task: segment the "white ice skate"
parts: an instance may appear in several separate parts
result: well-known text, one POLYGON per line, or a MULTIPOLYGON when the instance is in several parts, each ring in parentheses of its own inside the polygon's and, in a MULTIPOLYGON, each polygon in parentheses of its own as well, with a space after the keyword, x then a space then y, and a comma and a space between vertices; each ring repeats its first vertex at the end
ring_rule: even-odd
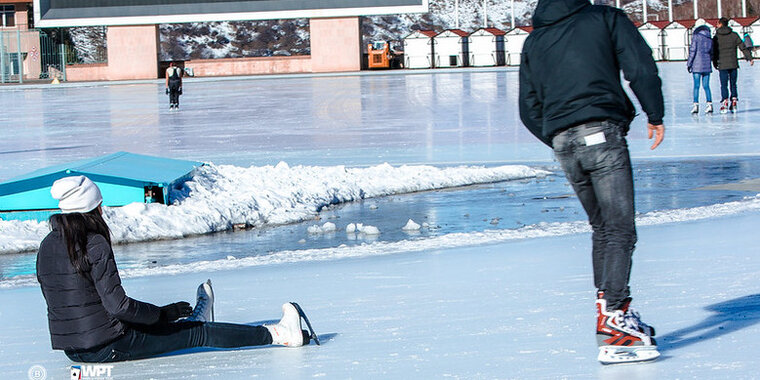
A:
POLYGON ((269 331, 272 337, 272 344, 293 347, 299 347, 304 345, 304 334, 301 327, 301 317, 295 306, 291 303, 286 303, 282 305, 283 314, 282 318, 277 324, 271 325, 264 325, 269 331))
POLYGON ((698 114, 699 110, 699 104, 697 103, 693 103, 693 108, 692 106, 691 113, 694 114, 698 114))
POLYGON ((706 105, 705 110, 705 114, 711 114, 713 113, 713 109, 712 102, 707 102, 706 105))
POLYGON ((209 279, 200 285, 197 290, 197 302, 195 307, 191 316, 187 318, 187 321, 198 322, 214 322, 214 294, 210 279, 209 279))
POLYGON ((654 336, 655 332, 653 327, 642 322, 638 313, 629 306, 630 298, 628 298, 620 310, 606 311, 606 302, 602 297, 596 300, 597 312, 597 340, 599 347, 598 359, 602 365, 641 362, 655 360, 660 356, 654 336))

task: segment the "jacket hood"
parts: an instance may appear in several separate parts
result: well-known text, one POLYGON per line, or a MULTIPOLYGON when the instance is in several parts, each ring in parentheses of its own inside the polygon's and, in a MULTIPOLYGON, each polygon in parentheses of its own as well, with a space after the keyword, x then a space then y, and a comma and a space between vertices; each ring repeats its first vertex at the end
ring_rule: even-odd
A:
POLYGON ((697 27, 694 31, 694 35, 701 35, 706 37, 709 38, 711 37, 711 33, 709 27, 708 27, 704 25, 697 27))
POLYGON ((716 30, 716 33, 719 34, 724 35, 732 33, 733 31, 730 27, 726 26, 722 26, 716 30))
POLYGON ((591 6, 589 0, 539 0, 532 18, 533 26, 537 28, 554 24, 576 13, 587 6, 591 6))

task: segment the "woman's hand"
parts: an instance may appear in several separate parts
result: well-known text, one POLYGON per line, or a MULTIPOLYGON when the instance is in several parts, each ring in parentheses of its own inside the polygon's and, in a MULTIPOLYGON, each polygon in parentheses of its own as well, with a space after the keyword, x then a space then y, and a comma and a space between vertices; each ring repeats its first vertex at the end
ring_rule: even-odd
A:
POLYGON ((163 323, 167 323, 175 321, 180 318, 187 317, 191 315, 193 310, 189 303, 183 301, 170 304, 160 307, 160 314, 159 321, 163 323))

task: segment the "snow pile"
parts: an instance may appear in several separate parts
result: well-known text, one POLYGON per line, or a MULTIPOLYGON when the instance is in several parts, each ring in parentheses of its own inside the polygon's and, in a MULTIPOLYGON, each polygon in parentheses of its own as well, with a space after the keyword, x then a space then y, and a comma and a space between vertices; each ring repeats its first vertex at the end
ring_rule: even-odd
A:
POLYGON ((313 234, 317 235, 319 234, 334 233, 337 229, 336 225, 335 224, 330 222, 327 222, 322 225, 324 226, 314 225, 308 227, 307 231, 309 234, 313 234))
MULTIPOLYGON (((169 239, 228 230, 240 225, 255 227, 287 224, 313 219, 324 206, 375 197, 517 179, 545 176, 548 172, 518 165, 494 167, 468 166, 441 168, 430 166, 404 166, 396 167, 386 164, 365 168, 298 166, 292 167, 282 162, 275 166, 253 167, 246 168, 227 165, 208 165, 198 169, 191 180, 185 183, 182 189, 172 191, 169 198, 177 200, 171 205, 134 203, 123 207, 105 209, 104 216, 112 229, 113 241, 118 243, 169 239)), ((0 223, 0 252, 16 252, 36 249, 48 231, 47 223, 9 221, 0 223)), ((367 235, 380 233, 365 225, 360 232, 367 235)))
POLYGON ((409 219, 407 223, 402 228, 403 231, 416 231, 420 230, 421 226, 421 225, 418 224, 411 219, 409 219))

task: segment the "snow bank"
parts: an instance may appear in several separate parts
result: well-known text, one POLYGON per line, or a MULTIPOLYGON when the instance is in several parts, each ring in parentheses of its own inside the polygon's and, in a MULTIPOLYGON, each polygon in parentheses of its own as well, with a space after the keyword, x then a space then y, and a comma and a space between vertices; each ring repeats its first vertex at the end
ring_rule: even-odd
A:
MULTIPOLYGON (((227 165, 210 165, 200 168, 185 186, 169 195, 171 199, 178 199, 173 206, 136 203, 117 208, 106 208, 104 215, 112 230, 114 242, 122 243, 177 238, 232 229, 233 226, 242 225, 255 227, 293 223, 311 219, 325 206, 375 197, 541 176, 549 172, 518 165, 493 167, 467 166, 440 168, 429 166, 393 166, 386 164, 365 168, 298 166, 292 167, 282 162, 275 166, 253 167, 246 168, 227 165)), ((49 230, 46 222, 0 221, 0 253, 17 252, 36 249, 49 230)), ((363 231, 369 235, 374 231, 363 231)))

